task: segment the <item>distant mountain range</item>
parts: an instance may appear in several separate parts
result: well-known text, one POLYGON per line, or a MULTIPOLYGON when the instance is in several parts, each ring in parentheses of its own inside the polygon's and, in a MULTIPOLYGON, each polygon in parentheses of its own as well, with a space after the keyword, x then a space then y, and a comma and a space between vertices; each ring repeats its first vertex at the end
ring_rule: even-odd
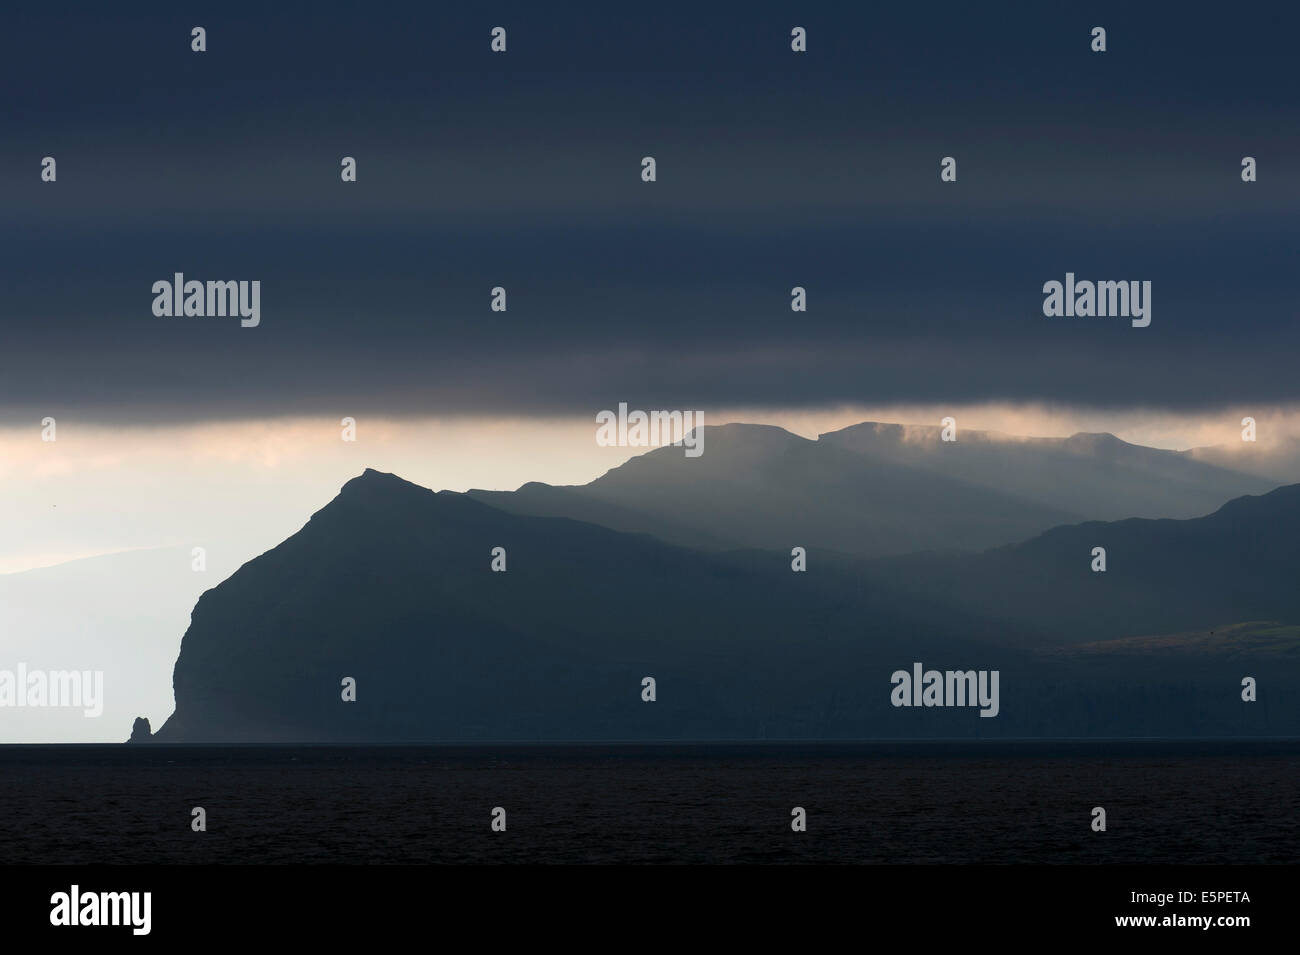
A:
POLYGON ((628 532, 651 533, 666 541, 703 549, 759 548, 787 550, 795 544, 871 558, 927 550, 979 550, 1023 540, 1060 524, 1131 517, 1184 518, 1204 515, 1233 497, 1266 492, 1278 483, 1178 453, 1129 444, 1109 434, 1078 434, 1065 439, 1019 438, 989 432, 960 431, 955 442, 942 441, 940 427, 865 423, 809 440, 772 426, 735 424, 705 428, 704 455, 688 459, 680 448, 664 447, 634 458, 587 485, 558 487, 532 482, 513 492, 470 491, 476 499, 514 513, 573 518, 628 532))
POLYGON ((1108 435, 1012 443, 1013 467, 996 464, 996 438, 961 433, 970 451, 936 445, 937 433, 866 424, 809 441, 774 428, 729 425, 708 430, 700 459, 669 447, 644 454, 581 489, 527 485, 514 493, 437 493, 372 469, 352 481, 299 532, 199 598, 173 674, 177 710, 153 738, 160 741, 393 741, 426 739, 686 739, 989 736, 1295 735, 1300 732, 1300 705, 1289 691, 1300 671, 1300 598, 1294 583, 1300 563, 1300 484, 1236 499, 1192 520, 1132 519, 1038 528, 1066 506, 1101 507, 1108 474, 1123 505, 1176 512, 1221 489, 1258 479, 1169 452, 1131 446, 1108 435), (919 663, 941 670, 999 670, 1002 711, 992 720, 964 708, 899 708, 890 703, 891 674, 919 663), (1163 652, 1134 654, 1132 639, 1262 620, 1278 621, 1263 649, 1251 642, 1173 641, 1163 652), (953 551, 1007 535, 1010 526, 1027 539, 978 553, 953 551), (1260 680, 1259 702, 1240 700, 1242 676, 1260 680), (807 572, 790 569, 794 546, 807 548, 807 572), (1107 571, 1093 572, 1093 547, 1106 548, 1107 571), (344 678, 356 680, 356 703, 340 699, 344 678), (642 701, 644 677, 656 680, 656 701, 642 701), (506 572, 490 569, 497 547, 505 548, 506 572))

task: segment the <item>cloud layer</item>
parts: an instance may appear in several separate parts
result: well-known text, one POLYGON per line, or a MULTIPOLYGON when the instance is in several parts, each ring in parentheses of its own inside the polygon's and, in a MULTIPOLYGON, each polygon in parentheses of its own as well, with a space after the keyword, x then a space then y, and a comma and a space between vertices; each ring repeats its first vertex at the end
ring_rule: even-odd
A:
POLYGON ((113 424, 305 415, 586 415, 620 401, 667 407, 1027 401, 1105 408, 1199 409, 1297 399, 1295 274, 1300 252, 1300 151, 1290 45, 1300 14, 1279 14, 1269 29, 1159 10, 1023 11, 992 19, 975 10, 800 8, 810 52, 789 52, 790 10, 762 2, 737 15, 672 5, 640 22, 597 6, 562 14, 509 4, 483 16, 414 7, 357 25, 353 7, 314 6, 311 18, 253 7, 207 19, 209 52, 189 51, 189 23, 168 10, 58 22, 31 11, 11 16, 0 77, 14 95, 1 152, 0 425, 61 414, 113 424), (190 278, 261 280, 264 318, 255 330, 226 319, 153 317, 151 283, 180 271, 190 278), (1153 282, 1153 324, 1043 317, 1041 285, 1065 276, 1153 282), (509 53, 490 54, 487 31, 499 21, 509 28, 509 53), (1093 20, 1109 29, 1109 52, 1088 51, 1093 20), (1258 158, 1259 182, 1240 182, 1241 156, 1258 158), (958 182, 939 182, 940 157, 958 159, 958 182), (38 180, 42 156, 58 158, 58 182, 38 180), (338 180, 343 155, 358 158, 358 182, 338 180), (658 158, 658 182, 639 181, 643 155, 658 158), (790 312, 790 288, 808 289, 808 312, 790 312), (508 312, 488 309, 494 286, 508 289, 508 312))

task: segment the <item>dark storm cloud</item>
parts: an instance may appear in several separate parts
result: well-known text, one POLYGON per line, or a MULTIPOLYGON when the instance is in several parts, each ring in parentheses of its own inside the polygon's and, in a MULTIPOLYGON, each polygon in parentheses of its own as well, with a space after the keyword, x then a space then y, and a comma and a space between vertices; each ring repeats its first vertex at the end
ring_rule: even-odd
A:
POLYGON ((306 413, 584 413, 622 399, 667 406, 1019 399, 1100 405, 1188 407, 1294 399, 1300 150, 1290 50, 1298 15, 1223 24, 1192 6, 987 15, 964 7, 881 13, 762 4, 714 11, 668 5, 639 16, 596 7, 559 13, 525 7, 448 15, 425 6, 360 12, 353 7, 266 11, 10 17, 0 74, 10 94, 0 158, 0 409, 7 424, 48 412, 137 421, 306 413), (1041 285, 1069 271, 1082 278, 1152 280, 1153 324, 1144 330, 1117 319, 1044 319, 1041 285), (262 325, 242 330, 235 319, 153 317, 150 286, 180 270, 190 279, 260 279, 262 325), (489 27, 510 29, 505 58, 486 51, 489 27), (810 53, 788 53, 793 23, 809 27, 810 53), (189 26, 208 27, 209 53, 189 52, 189 26), (1260 182, 1239 182, 1240 156, 1260 159, 1260 182), (1111 51, 1090 54, 1088 30, 1107 26, 1111 51), (359 182, 338 182, 340 156, 358 157, 359 182), (959 182, 938 182, 938 159, 957 156, 959 182), (660 182, 639 182, 639 158, 658 158, 660 182), (38 182, 42 155, 59 159, 59 182, 38 182), (808 288, 809 312, 789 311, 789 289, 808 288), (507 287, 509 312, 490 312, 488 291, 507 287))

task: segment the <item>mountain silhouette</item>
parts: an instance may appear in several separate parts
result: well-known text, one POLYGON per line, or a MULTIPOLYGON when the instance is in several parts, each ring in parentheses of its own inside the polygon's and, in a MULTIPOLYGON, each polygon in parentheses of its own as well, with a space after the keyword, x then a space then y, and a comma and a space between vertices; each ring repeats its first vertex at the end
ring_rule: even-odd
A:
MULTIPOLYGON (((1229 673, 1213 654, 1136 660, 1093 653, 1081 660, 1041 652, 1072 640, 1091 643, 1247 620, 1298 620, 1293 584, 1300 515, 1300 485, 1237 500, 1196 521, 1132 520, 1061 527, 1026 542, 976 555, 923 554, 869 561, 810 549, 807 572, 792 572, 789 549, 704 552, 571 519, 510 513, 469 495, 432 490, 368 469, 288 540, 252 561, 198 600, 174 670, 175 713, 152 737, 159 742, 821 738, 1004 735, 1267 735, 1300 729, 1300 708, 1286 699, 1244 708, 1236 695, 1241 653, 1229 673), (998 719, 983 719, 970 709, 903 709, 889 704, 890 674, 916 662, 939 668, 1000 670, 1005 696, 998 719), (1106 573, 1089 570, 1092 545, 1107 546, 1106 573), (506 572, 492 571, 494 548, 505 548, 506 572), (656 681, 655 702, 642 700, 646 676, 656 681), (355 701, 343 701, 347 682, 355 680, 355 701)), ((1273 646, 1266 664, 1274 680, 1296 668, 1273 646)))
POLYGON ((838 576, 794 574, 782 555, 709 555, 571 520, 510 514, 458 493, 432 491, 369 469, 284 543, 249 563, 198 600, 175 667, 176 712, 154 736, 158 740, 366 738, 555 738, 729 735, 751 717, 729 711, 756 673, 769 675, 768 698, 754 701, 755 712, 792 691, 784 676, 822 666, 809 647, 843 656, 851 644, 870 644, 903 627, 869 608, 838 576), (654 676, 678 702, 665 706, 643 704, 639 696, 644 676, 654 676), (356 704, 340 703, 340 681, 351 676, 359 684, 356 704), (494 547, 506 548, 506 572, 489 569, 494 547))
POLYGON ((1295 584, 1300 563, 1300 486, 1280 487, 1265 495, 1236 498, 1206 516, 1184 521, 1136 519, 1061 526, 1020 544, 998 548, 973 557, 958 555, 920 555, 873 563, 867 572, 876 585, 918 599, 936 600, 961 613, 1004 621, 1007 638, 1038 645, 1149 635, 1250 620, 1300 621, 1300 590, 1295 584), (1106 571, 1093 571, 1094 547, 1105 549, 1106 571))
POLYGON ((866 423, 808 440, 773 426, 740 424, 704 427, 704 455, 689 459, 679 447, 663 447, 635 457, 587 485, 558 487, 532 482, 513 492, 471 491, 473 497, 498 508, 523 514, 570 517, 623 531, 649 533, 682 546, 706 549, 751 548, 786 550, 796 545, 872 558, 928 550, 976 551, 1025 539, 1057 525, 1093 519, 1199 516, 1237 495, 1269 491, 1275 483, 1170 452, 1128 444, 1111 435, 1078 435, 1064 439, 1016 439, 987 432, 961 431, 956 442, 943 442, 938 428, 866 423))

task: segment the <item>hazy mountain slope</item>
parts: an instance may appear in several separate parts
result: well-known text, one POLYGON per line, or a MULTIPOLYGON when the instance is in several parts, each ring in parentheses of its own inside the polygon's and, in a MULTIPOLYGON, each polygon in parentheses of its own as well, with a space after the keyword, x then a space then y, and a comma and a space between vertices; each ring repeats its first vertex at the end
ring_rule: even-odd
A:
POLYGON ((469 491, 472 496, 505 510, 595 521, 625 531, 650 533, 668 541, 698 548, 750 547, 788 552, 794 546, 872 556, 928 549, 979 549, 1026 538, 1050 526, 1081 519, 1082 513, 1037 504, 997 489, 973 486, 957 477, 893 462, 874 461, 826 442, 813 442, 775 427, 737 424, 705 428, 704 452, 699 458, 686 458, 681 448, 665 447, 638 456, 583 487, 556 488, 530 484, 516 493, 469 491))
POLYGON ((1300 438, 1284 437, 1273 441, 1245 442, 1239 441, 1231 445, 1218 445, 1193 448, 1183 453, 1192 459, 1221 467, 1255 475, 1279 484, 1300 483, 1300 438))
POLYGON ((1079 433, 1067 438, 1028 438, 960 429, 954 442, 940 440, 941 428, 867 422, 820 436, 820 441, 862 454, 875 466, 899 465, 944 475, 983 487, 988 487, 1044 507, 1067 511, 1089 520, 1114 520, 1131 517, 1191 518, 1205 514, 1233 497, 1270 491, 1278 482, 1224 468, 1184 453, 1129 444, 1110 434, 1079 433))
POLYGON ((499 491, 469 490, 467 495, 495 508, 512 513, 543 517, 561 517, 594 524, 625 533, 649 533, 663 541, 689 547, 717 551, 743 546, 741 542, 719 535, 709 528, 682 522, 660 508, 643 510, 587 493, 583 486, 554 486, 539 482, 529 482, 515 491, 499 491))
POLYGON ((978 550, 1021 541, 1060 524, 1137 517, 1188 518, 1203 515, 1236 496, 1268 492, 1276 483, 1175 452, 1132 445, 1108 434, 1078 434, 1068 438, 1018 438, 989 432, 959 431, 956 442, 942 442, 939 427, 890 425, 867 422, 810 441, 773 426, 736 424, 704 428, 703 456, 688 459, 679 447, 660 448, 637 456, 585 486, 558 487, 531 482, 514 492, 469 491, 471 496, 504 510, 541 516, 565 516, 628 532, 650 533, 666 541, 704 550, 749 547, 786 551, 796 545, 868 557, 886 556, 926 550, 978 550))
POLYGON ((1031 540, 973 556, 924 555, 871 562, 864 571, 875 585, 920 600, 940 602, 957 612, 1005 621, 1007 637, 1036 645, 1169 633, 1253 620, 1300 621, 1300 485, 1289 485, 1263 495, 1237 498, 1204 517, 1184 521, 1133 519, 1115 522, 1092 522, 1055 528, 1031 540), (1105 548, 1106 571, 1092 571, 1094 547, 1105 548))

